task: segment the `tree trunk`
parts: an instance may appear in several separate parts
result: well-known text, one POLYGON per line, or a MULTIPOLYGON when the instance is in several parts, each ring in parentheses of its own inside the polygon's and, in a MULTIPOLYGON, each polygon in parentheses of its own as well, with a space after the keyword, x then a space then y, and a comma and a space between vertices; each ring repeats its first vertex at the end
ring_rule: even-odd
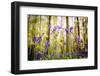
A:
MULTIPOLYGON (((68 36, 69 32, 66 32, 66 52, 69 52, 69 34, 68 36)), ((67 15, 66 20, 66 30, 70 29, 69 28, 69 19, 67 15)))
MULTIPOLYGON (((78 16, 77 18, 77 24, 78 34, 79 40, 80 38, 80 32, 79 21, 78 16)), ((80 43, 78 41, 78 48, 77 46, 78 49, 78 53, 80 50, 80 43)))

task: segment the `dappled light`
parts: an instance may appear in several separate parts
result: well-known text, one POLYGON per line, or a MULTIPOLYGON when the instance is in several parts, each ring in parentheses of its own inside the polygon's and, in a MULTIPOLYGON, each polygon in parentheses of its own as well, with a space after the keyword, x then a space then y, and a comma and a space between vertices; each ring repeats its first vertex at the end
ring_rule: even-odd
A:
POLYGON ((28 60, 48 60, 65 59, 78 59, 87 58, 88 56, 88 32, 87 34, 88 28, 88 17, 78 16, 50 16, 34 15, 28 15, 28 46, 28 60))

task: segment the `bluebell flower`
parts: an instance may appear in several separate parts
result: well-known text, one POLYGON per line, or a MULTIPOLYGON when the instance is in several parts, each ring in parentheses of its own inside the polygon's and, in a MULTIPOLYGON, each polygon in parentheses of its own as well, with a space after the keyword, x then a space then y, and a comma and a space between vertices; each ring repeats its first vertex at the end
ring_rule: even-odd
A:
POLYGON ((51 34, 56 31, 57 27, 55 26, 51 28, 53 29, 52 30, 50 34, 51 34))
POLYGON ((36 48, 35 47, 35 45, 32 45, 32 49, 36 48))
POLYGON ((83 40, 79 37, 81 36, 79 36, 78 35, 77 40, 79 44, 82 43, 83 40))
POLYGON ((39 37, 34 36, 33 41, 37 43, 40 43, 44 34, 43 32, 42 35, 39 37))
POLYGON ((67 34, 69 33, 67 27, 65 30, 67 34))
POLYGON ((58 58, 62 58, 62 54, 58 54, 58 58))
POLYGON ((58 27, 54 26, 53 31, 56 31, 57 28, 58 27))
POLYGON ((45 43, 46 48, 48 48, 50 46, 50 42, 47 40, 45 43))
POLYGON ((35 57, 38 61, 39 60, 43 57, 43 54, 39 52, 35 53, 35 57))
POLYGON ((42 33, 42 34, 39 38, 39 44, 42 39, 44 34, 45 33, 42 33))
POLYGON ((81 51, 81 53, 80 51, 78 55, 81 57, 87 57, 88 56, 88 52, 84 51, 81 51))
POLYGON ((70 33, 74 32, 73 31, 73 27, 70 27, 70 33))
POLYGON ((34 35, 33 41, 37 43, 39 43, 39 38, 35 36, 34 35))
POLYGON ((50 54, 50 57, 53 58, 54 56, 54 54, 50 54))
POLYGON ((62 29, 62 26, 60 25, 57 26, 58 29, 62 29))
POLYGON ((73 16, 73 20, 75 21, 76 17, 77 16, 73 16))
POLYGON ((53 28, 51 27, 53 26, 49 25, 49 29, 53 28))

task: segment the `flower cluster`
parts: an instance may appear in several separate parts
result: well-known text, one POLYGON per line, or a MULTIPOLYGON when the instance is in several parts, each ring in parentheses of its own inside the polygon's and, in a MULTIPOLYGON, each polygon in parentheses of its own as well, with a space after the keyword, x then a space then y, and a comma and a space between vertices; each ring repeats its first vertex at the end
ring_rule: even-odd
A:
POLYGON ((35 55, 35 59, 40 60, 43 56, 44 55, 40 52, 36 52, 35 55))
POLYGON ((47 40, 45 43, 46 48, 48 48, 50 45, 50 41, 47 40))
POLYGON ((79 35, 77 38, 78 44, 82 43, 83 41, 81 37, 79 35))
MULTIPOLYGON (((48 50, 50 46, 50 41, 48 40, 46 40, 44 44, 45 44, 45 50, 44 48, 45 51, 43 53, 38 51, 35 53, 35 59, 39 60, 43 59, 43 56, 47 56, 48 54, 48 50)), ((74 28, 73 27, 65 28, 64 28, 60 25, 56 25, 58 26, 49 26, 49 28, 51 32, 51 34, 55 32, 54 31, 66 30, 64 31, 68 34, 74 33, 73 32, 74 28)), ((65 57, 70 56, 68 57, 73 56, 84 56, 88 55, 84 52, 74 53, 66 53, 66 52, 63 54, 60 53, 56 55, 52 54, 50 54, 50 58, 55 58, 53 57, 62 58, 64 56, 65 57)), ((38 44, 42 41, 44 34, 43 32, 42 35, 38 37, 34 36, 33 41, 38 44)), ((79 36, 77 36, 77 40, 78 44, 82 43, 83 41, 81 37, 79 36)), ((63 45, 66 45, 67 42, 63 42, 63 45)), ((57 48, 57 46, 55 46, 55 51, 57 48)), ((35 48, 35 46, 32 47, 35 48)))
POLYGON ((61 25, 53 26, 52 24, 52 26, 50 25, 49 27, 52 32, 51 33, 51 34, 57 30, 59 31, 60 30, 65 29, 65 31, 68 35, 68 33, 73 33, 73 29, 75 29, 71 26, 68 30, 68 28, 65 28, 61 25))
POLYGON ((39 37, 34 36, 33 41, 36 43, 40 43, 44 34, 43 32, 42 35, 39 37))

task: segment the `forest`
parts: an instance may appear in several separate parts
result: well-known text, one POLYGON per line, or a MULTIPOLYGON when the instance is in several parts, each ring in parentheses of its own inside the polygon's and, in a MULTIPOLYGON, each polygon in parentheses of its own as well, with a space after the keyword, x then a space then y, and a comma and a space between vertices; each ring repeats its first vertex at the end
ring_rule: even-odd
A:
POLYGON ((28 20, 27 24, 28 30, 28 34, 27 38, 28 44, 28 59, 29 61, 36 60, 49 60, 66 59, 78 59, 87 58, 88 56, 88 17, 84 16, 59 16, 51 15, 53 16, 43 15, 29 15, 27 16, 28 20))

